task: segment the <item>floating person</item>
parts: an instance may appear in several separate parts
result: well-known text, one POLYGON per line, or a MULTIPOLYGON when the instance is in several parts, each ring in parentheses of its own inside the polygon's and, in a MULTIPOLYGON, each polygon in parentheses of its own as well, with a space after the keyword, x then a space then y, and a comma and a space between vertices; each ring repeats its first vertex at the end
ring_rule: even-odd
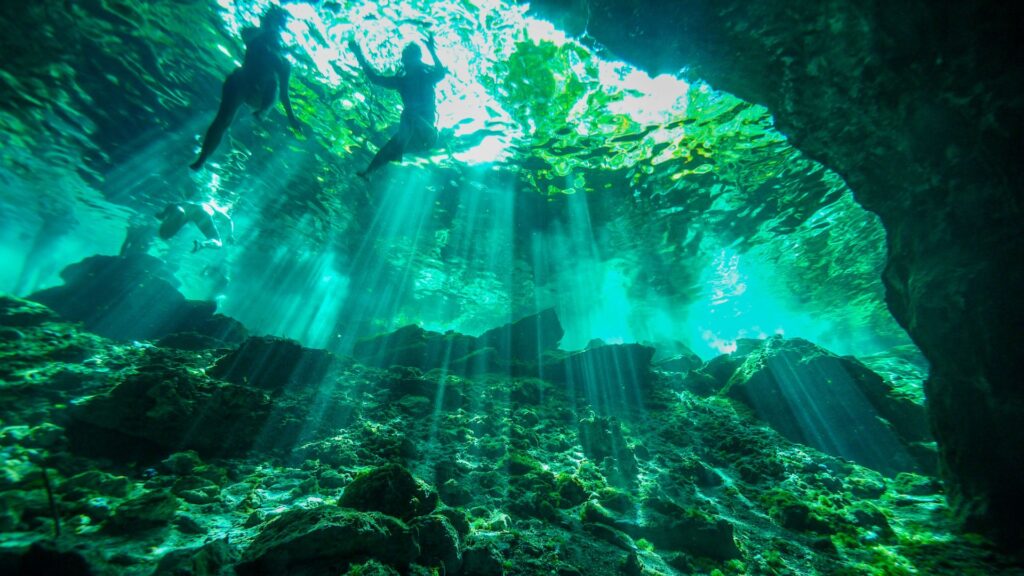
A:
POLYGON ((162 221, 158 233, 162 239, 168 240, 176 235, 187 223, 192 222, 203 234, 206 238, 204 242, 194 241, 193 254, 204 248, 219 248, 223 246, 223 241, 215 220, 220 220, 228 226, 229 232, 227 240, 233 242, 233 223, 227 214, 207 203, 202 204, 188 203, 174 203, 167 206, 156 217, 162 221))
POLYGON ((224 134, 233 121, 238 110, 244 102, 254 109, 254 115, 257 119, 275 104, 279 96, 292 128, 297 133, 301 133, 301 125, 292 110, 289 94, 290 65, 285 57, 281 39, 281 33, 289 16, 285 10, 276 6, 271 8, 262 16, 260 29, 250 29, 242 34, 246 44, 246 52, 242 66, 231 73, 224 82, 219 109, 205 136, 199 157, 189 168, 199 170, 219 145, 224 134))
POLYGON ((383 76, 373 69, 366 59, 359 45, 352 39, 349 44, 362 68, 372 82, 381 86, 399 91, 403 105, 400 122, 396 133, 376 154, 367 168, 357 174, 364 178, 388 162, 400 161, 405 152, 425 152, 434 147, 437 143, 435 88, 448 72, 436 53, 433 35, 426 37, 425 44, 435 64, 429 67, 422 60, 422 51, 416 43, 408 43, 401 53, 402 72, 394 76, 383 76))

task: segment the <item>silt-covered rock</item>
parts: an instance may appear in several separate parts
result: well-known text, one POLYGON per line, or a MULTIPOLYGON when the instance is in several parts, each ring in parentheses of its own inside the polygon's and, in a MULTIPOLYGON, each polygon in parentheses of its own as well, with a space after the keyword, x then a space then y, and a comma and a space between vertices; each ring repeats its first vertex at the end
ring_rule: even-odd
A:
POLYGON ((395 567, 405 567, 419 555, 419 548, 409 527, 393 517, 374 512, 359 512, 332 507, 321 507, 314 509, 293 509, 282 514, 267 524, 244 552, 235 569, 239 576, 271 576, 293 574, 302 574, 306 576, 336 576, 355 563, 375 559, 395 567))

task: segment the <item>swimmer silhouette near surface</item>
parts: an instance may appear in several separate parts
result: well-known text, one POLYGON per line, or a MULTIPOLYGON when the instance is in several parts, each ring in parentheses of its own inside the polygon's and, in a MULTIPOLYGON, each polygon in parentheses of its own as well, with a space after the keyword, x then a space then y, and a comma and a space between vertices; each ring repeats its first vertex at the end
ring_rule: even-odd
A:
POLYGON ((435 64, 430 67, 422 61, 422 51, 417 44, 410 43, 405 46, 401 55, 402 72, 393 76, 380 75, 368 62, 358 44, 353 39, 349 43, 359 64, 371 82, 383 87, 397 90, 401 96, 403 108, 398 128, 395 134, 376 154, 366 169, 356 174, 364 178, 388 162, 400 161, 406 152, 425 152, 434 147, 437 143, 435 86, 446 76, 447 71, 437 55, 433 36, 427 36, 425 44, 435 64))
POLYGON ((246 39, 246 50, 243 65, 231 73, 224 82, 219 109, 205 136, 198 159, 189 167, 193 170, 199 170, 218 147, 227 129, 233 121, 238 110, 243 104, 247 104, 254 109, 254 114, 258 119, 280 99, 292 128, 297 132, 301 132, 301 125, 293 112, 289 96, 290 64, 284 56, 281 40, 281 33, 289 16, 285 10, 278 7, 272 7, 263 15, 259 29, 251 30, 246 39))
POLYGON ((168 240, 176 235, 184 226, 190 222, 196 225, 206 238, 204 242, 194 241, 193 253, 205 248, 221 248, 224 242, 217 224, 217 220, 221 220, 227 227, 229 231, 227 241, 233 241, 233 223, 227 215, 209 204, 181 203, 168 204, 157 217, 161 222, 158 233, 161 239, 168 240))

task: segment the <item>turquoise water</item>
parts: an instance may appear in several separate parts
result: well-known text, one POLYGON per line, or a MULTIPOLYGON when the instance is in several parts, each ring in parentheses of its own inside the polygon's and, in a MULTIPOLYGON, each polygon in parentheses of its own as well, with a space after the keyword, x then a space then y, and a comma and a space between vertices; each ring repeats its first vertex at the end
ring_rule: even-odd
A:
POLYGON ((695 78, 647 75, 525 13, 525 8, 497 2, 287 5, 293 17, 283 36, 294 69, 291 86, 297 114, 307 129, 301 137, 288 132, 279 106, 258 123, 243 110, 207 169, 194 175, 186 169, 216 108, 221 79, 242 57, 241 29, 257 22, 263 3, 174 5, 113 2, 78 6, 70 13, 25 7, 23 17, 38 30, 41 57, 13 58, 12 88, 23 96, 5 109, 4 259, 0 289, 22 296, 59 283, 59 269, 88 255, 116 253, 130 225, 157 225, 153 215, 171 201, 208 202, 232 216, 236 241, 220 251, 191 254, 187 247, 203 236, 191 225, 169 242, 155 241, 148 251, 172 265, 187 297, 218 300, 221 310, 259 332, 292 337, 321 348, 411 323, 474 334, 546 307, 556 307, 567 329, 566 347, 579 348, 595 337, 611 342, 683 342, 705 358, 728 349, 737 337, 804 336, 845 353, 875 352, 908 341, 885 310, 879 279, 885 238, 878 221, 855 204, 840 177, 795 151, 774 128, 769 111, 719 92, 695 78), (367 83, 345 41, 356 37, 378 69, 394 70, 400 46, 423 37, 432 32, 450 75, 437 87, 439 147, 375 174, 369 184, 353 177, 396 125, 401 103, 394 92, 367 83), (122 35, 118 22, 142 23, 122 35), (61 31, 71 17, 80 22, 71 33, 61 31))
POLYGON ((766 109, 723 92, 687 71, 653 77, 621 60, 587 35, 572 39, 522 5, 498 0, 282 3, 290 18, 281 34, 298 132, 278 103, 260 119, 244 106, 202 170, 190 171, 220 101, 222 82, 245 58, 245 38, 272 3, 92 1, 5 6, 0 31, 6 41, 0 90, 0 461, 0 572, 16 574, 582 575, 645 574, 1015 574, 981 536, 958 533, 946 502, 924 396, 928 364, 887 310, 881 281, 887 239, 878 218, 858 206, 842 177, 793 148, 766 109), (436 88, 437 145, 357 177, 401 123, 403 104, 396 92, 370 83, 348 43, 355 39, 377 71, 396 74, 404 46, 432 39, 448 73, 436 88), (197 217, 163 238, 177 207, 197 217))

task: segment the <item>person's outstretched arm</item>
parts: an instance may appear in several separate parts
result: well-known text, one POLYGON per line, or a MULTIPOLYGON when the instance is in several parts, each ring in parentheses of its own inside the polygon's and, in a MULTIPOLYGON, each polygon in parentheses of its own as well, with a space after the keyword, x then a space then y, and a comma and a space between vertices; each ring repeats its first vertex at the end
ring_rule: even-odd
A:
POLYGON ((301 132, 301 124, 295 116, 291 105, 289 93, 290 65, 286 59, 282 55, 278 69, 279 99, 280 99, 286 112, 289 121, 293 129, 297 132, 301 132))
POLYGON ((387 77, 380 74, 372 67, 366 59, 360 47, 354 40, 349 40, 349 46, 353 51, 360 66, 372 82, 381 86, 394 89, 398 89, 398 83, 396 77, 387 77))
POLYGON ((431 74, 438 80, 442 79, 448 72, 448 70, 441 61, 436 51, 434 38, 432 33, 425 38, 425 44, 435 64, 431 74))

